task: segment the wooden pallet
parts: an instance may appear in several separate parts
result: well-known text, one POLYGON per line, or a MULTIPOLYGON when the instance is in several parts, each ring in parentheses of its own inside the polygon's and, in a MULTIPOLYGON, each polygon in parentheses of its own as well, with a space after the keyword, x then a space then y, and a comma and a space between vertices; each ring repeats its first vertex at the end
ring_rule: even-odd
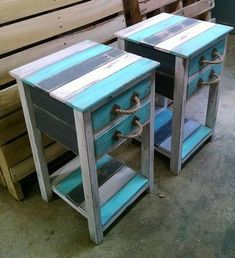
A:
MULTIPOLYGON (((10 194, 18 200, 23 199, 23 195, 20 185, 20 180, 32 173, 35 169, 26 129, 17 88, 14 80, 8 73, 8 71, 37 59, 74 44, 87 38, 93 40, 104 43, 111 43, 114 38, 113 33, 126 27, 124 16, 122 0, 92 0, 88 1, 74 0, 62 0, 58 1, 50 0, 24 0, 20 1, 16 0, 1 2, 0 25, 1 40, 0 43, 0 57, 1 61, 0 72, 0 180, 0 184, 6 184, 10 194)), ((65 148, 47 137, 44 137, 44 143, 46 156, 48 161, 53 160, 67 151, 65 148)))
POLYGON ((144 19, 151 17, 162 12, 173 13, 189 17, 198 18, 204 20, 211 20, 211 9, 214 8, 214 0, 125 0, 126 14, 129 18, 129 23, 134 24, 143 20, 144 19))

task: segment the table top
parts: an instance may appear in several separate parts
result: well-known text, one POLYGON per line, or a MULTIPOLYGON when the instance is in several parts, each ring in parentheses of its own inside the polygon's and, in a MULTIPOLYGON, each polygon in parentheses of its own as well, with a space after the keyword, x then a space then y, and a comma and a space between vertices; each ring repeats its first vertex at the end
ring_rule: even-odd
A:
POLYGON ((147 46, 180 57, 187 58, 233 30, 233 28, 228 26, 199 20, 176 15, 165 13, 160 14, 120 31, 115 34, 117 37, 128 41, 147 46))
POLYGON ((103 100, 111 96, 122 89, 121 88, 150 72, 160 65, 159 63, 106 45, 97 43, 89 40, 87 40, 38 60, 26 65, 10 71, 10 74, 20 80, 27 85, 32 86, 44 91, 52 97, 62 102, 67 104, 73 108, 83 111, 90 109, 103 100))

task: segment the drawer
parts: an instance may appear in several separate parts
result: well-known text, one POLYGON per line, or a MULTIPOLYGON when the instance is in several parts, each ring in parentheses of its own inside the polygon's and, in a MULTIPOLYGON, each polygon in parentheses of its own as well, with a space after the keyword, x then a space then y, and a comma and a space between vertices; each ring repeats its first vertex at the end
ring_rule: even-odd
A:
POLYGON ((205 59, 211 61, 213 61, 219 59, 212 54, 216 51, 220 53, 220 55, 222 55, 224 54, 225 46, 225 38, 214 44, 190 59, 189 66, 189 77, 194 74, 206 67, 209 64, 202 64, 201 60, 204 58, 205 59))
POLYGON ((201 88, 200 86, 200 82, 201 80, 205 82, 210 82, 208 81, 212 80, 210 76, 213 71, 218 75, 220 75, 222 71, 222 66, 221 64, 219 65, 214 65, 212 66, 207 70, 202 73, 199 72, 199 73, 189 80, 188 85, 187 98, 189 98, 194 94, 201 88))
POLYGON ((134 131, 138 129, 136 125, 137 124, 133 124, 134 120, 138 118, 140 123, 144 124, 149 121, 150 115, 150 102, 148 102, 143 104, 139 111, 132 115, 125 116, 110 128, 109 128, 104 132, 97 136, 94 143, 95 147, 95 153, 97 158, 108 152, 112 148, 116 146, 120 143, 123 141, 117 137, 114 136, 119 132, 124 135, 128 135, 134 131))
POLYGON ((112 99, 111 101, 94 111, 91 116, 92 118, 92 124, 94 132, 95 132, 102 128, 106 126, 111 122, 112 122, 116 119, 120 119, 121 115, 115 112, 115 108, 119 108, 127 110, 128 109, 132 109, 135 105, 134 97, 136 96, 141 100, 142 100, 148 96, 151 92, 151 81, 149 77, 148 78, 140 82, 123 93, 112 99))

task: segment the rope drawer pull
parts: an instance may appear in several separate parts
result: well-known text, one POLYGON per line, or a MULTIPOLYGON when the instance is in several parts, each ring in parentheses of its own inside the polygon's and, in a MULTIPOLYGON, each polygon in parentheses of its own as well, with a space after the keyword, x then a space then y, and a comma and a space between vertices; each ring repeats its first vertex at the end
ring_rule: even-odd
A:
POLYGON ((135 118, 133 122, 136 126, 137 124, 138 129, 132 134, 128 135, 123 135, 121 132, 117 131, 115 132, 113 137, 114 139, 119 140, 120 138, 125 139, 131 139, 136 138, 141 136, 143 131, 143 125, 140 123, 138 118, 135 118))
POLYGON ((208 60, 204 58, 206 57, 202 57, 200 61, 201 66, 202 65, 209 64, 219 64, 223 62, 223 59, 220 53, 215 49, 214 49, 211 56, 213 57, 211 58, 217 58, 217 60, 208 60))
POLYGON ((133 100, 136 105, 136 107, 132 109, 129 109, 125 110, 118 107, 118 108, 116 107, 114 111, 116 113, 120 115, 122 114, 127 115, 133 114, 137 112, 140 109, 141 103, 139 98, 136 94, 133 98, 133 100))
POLYGON ((213 84, 218 84, 220 81, 221 77, 214 72, 216 71, 211 71, 211 73, 209 77, 212 79, 215 78, 214 80, 209 80, 211 81, 206 82, 201 79, 199 81, 198 85, 199 87, 208 86, 215 85, 213 84))

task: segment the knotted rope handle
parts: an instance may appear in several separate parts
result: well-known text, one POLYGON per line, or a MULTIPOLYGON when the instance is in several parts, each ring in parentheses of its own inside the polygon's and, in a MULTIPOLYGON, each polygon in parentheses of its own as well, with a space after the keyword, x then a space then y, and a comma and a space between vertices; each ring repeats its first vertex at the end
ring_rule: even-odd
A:
POLYGON ((199 81, 199 87, 208 86, 210 86, 216 84, 220 82, 221 77, 214 72, 216 71, 212 71, 210 75, 210 78, 215 78, 215 79, 208 82, 206 82, 202 80, 199 81))
POLYGON ((126 110, 118 108, 117 108, 113 111, 118 114, 122 114, 127 115, 136 113, 139 109, 141 105, 141 103, 139 98, 137 95, 134 97, 134 101, 136 105, 136 107, 132 109, 128 109, 126 110))
POLYGON ((207 60, 203 57, 201 58, 200 63, 201 65, 210 64, 219 64, 223 62, 223 59, 220 53, 215 49, 214 49, 212 53, 212 57, 215 58, 217 57, 219 59, 215 60, 207 60))
POLYGON ((117 132, 115 136, 118 140, 120 138, 127 139, 131 139, 136 138, 141 136, 143 131, 143 125, 136 119, 135 118, 134 123, 137 125, 138 129, 132 134, 128 135, 124 135, 121 133, 117 132))

